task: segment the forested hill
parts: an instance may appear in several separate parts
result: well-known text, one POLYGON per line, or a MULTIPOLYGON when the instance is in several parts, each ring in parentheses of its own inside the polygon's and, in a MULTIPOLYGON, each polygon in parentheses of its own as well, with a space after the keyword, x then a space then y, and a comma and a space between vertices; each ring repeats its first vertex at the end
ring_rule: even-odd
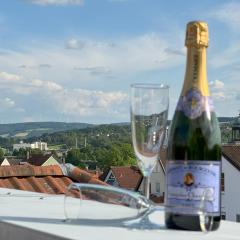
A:
MULTIPOLYGON (((76 123, 56 122, 28 122, 24 123, 18 123, 4 124, 0 124, 0 137, 7 138, 12 138, 25 139, 33 137, 39 137, 44 134, 48 134, 70 130, 89 128, 97 126, 97 125, 90 124, 86 123, 76 123)), ((233 118, 229 117, 219 117, 219 122, 230 122, 233 118)), ((122 126, 129 126, 129 123, 125 122, 127 123, 120 123, 110 124, 110 127, 111 125, 122 126)), ((170 124, 170 121, 167 123, 170 124)))
MULTIPOLYGON (((85 123, 76 123, 54 122, 30 122, 28 123, 0 124, 0 146, 6 148, 11 148, 13 143, 17 143, 21 139, 27 142, 38 140, 44 141, 51 145, 57 144, 62 145, 64 144, 67 148, 75 146, 77 142, 78 147, 85 146, 85 144, 94 146, 103 145, 108 145, 112 143, 131 143, 130 139, 131 139, 130 133, 131 131, 130 127, 130 123, 122 123, 99 125, 93 125, 85 123)), ((234 118, 220 117, 219 120, 220 123, 229 122, 234 118)), ((222 142, 226 142, 229 140, 228 131, 225 135, 224 129, 222 129, 223 133, 223 138, 227 133, 226 139, 222 142)))
MULTIPOLYGON (((77 129, 59 132, 57 132, 50 134, 43 134, 40 139, 45 142, 46 142, 50 145, 56 144, 66 144, 66 148, 72 147, 78 145, 78 147, 82 147, 88 145, 95 147, 103 146, 104 147, 110 144, 115 143, 131 143, 130 133, 131 134, 130 128, 130 124, 119 125, 111 124, 106 125, 98 125, 93 127, 89 127, 82 129, 77 129)), ((39 140, 38 136, 28 139, 28 141, 32 141, 39 140)))
POLYGON ((82 129, 88 127, 95 126, 90 124, 84 123, 75 123, 55 122, 27 122, 25 123, 1 124, 0 125, 0 137, 8 138, 12 137, 17 138, 27 138, 36 136, 38 137, 45 133, 51 133, 60 131, 64 131, 74 129, 82 129))

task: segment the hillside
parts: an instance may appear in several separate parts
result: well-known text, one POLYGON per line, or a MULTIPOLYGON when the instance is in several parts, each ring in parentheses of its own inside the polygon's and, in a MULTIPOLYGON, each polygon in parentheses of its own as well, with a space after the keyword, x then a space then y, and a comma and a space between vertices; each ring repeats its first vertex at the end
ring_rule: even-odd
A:
MULTIPOLYGON (((86 144, 93 146, 104 146, 109 145, 113 143, 131 143, 131 135, 130 124, 119 125, 111 124, 106 125, 101 125, 93 126, 82 129, 77 129, 65 131, 57 132, 49 134, 43 134, 40 139, 49 144, 64 144, 68 147, 76 146, 76 142, 80 148, 86 144)), ((39 140, 39 137, 28 138, 28 141, 32 141, 39 140)))
POLYGON ((55 122, 29 122, 25 123, 4 124, 0 124, 0 137, 7 138, 19 138, 21 139, 33 137, 38 137, 42 135, 47 133, 48 134, 60 131, 65 131, 73 129, 82 129, 84 128, 93 126, 93 125, 85 123, 75 123, 55 122))
POLYGON ((230 122, 235 118, 233 117, 218 117, 219 124, 220 123, 225 123, 230 122))
MULTIPOLYGON (((80 146, 85 144, 85 138, 89 145, 98 145, 98 142, 103 143, 109 144, 111 142, 130 142, 131 137, 130 134, 131 131, 129 123, 120 123, 100 125, 95 125, 84 123, 76 123, 54 122, 27 122, 29 123, 0 124, 0 146, 8 148, 11 147, 14 142, 19 142, 20 139, 23 139, 28 142, 36 140, 40 140, 48 142, 48 144, 63 144, 69 147, 75 146, 77 142, 80 146)), ((230 134, 229 131, 229 127, 226 128, 224 124, 229 122, 234 118, 228 117, 218 117, 221 126, 223 142, 228 142, 230 134)), ((167 124, 170 125, 170 119, 167 124)))

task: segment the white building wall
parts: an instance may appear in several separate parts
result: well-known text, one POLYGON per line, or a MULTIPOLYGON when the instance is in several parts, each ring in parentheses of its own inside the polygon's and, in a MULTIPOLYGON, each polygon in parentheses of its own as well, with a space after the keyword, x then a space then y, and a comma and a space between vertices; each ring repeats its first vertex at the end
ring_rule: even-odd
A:
POLYGON ((33 149, 48 150, 47 143, 45 142, 36 142, 32 143, 25 143, 13 144, 13 150, 19 150, 21 148, 25 149, 29 148, 33 149))
POLYGON ((20 143, 18 144, 13 144, 13 150, 18 150, 22 148, 23 149, 31 148, 31 144, 27 143, 20 143))
POLYGON ((31 144, 31 148, 33 149, 46 150, 47 147, 44 146, 47 146, 47 143, 43 142, 35 142, 31 144))
MULTIPOLYGON (((151 188, 150 193, 158 196, 162 196, 164 195, 165 181, 165 175, 163 170, 159 162, 158 161, 152 173, 150 178, 151 188), (161 191, 158 191, 159 190, 161 191)), ((139 188, 140 193, 141 192, 143 192, 143 186, 144 182, 143 180, 139 188)))
POLYGON ((222 158, 222 171, 224 174, 225 186, 225 190, 226 191, 222 192, 222 197, 221 210, 226 213, 226 220, 232 221, 236 221, 236 215, 240 213, 240 171, 236 168, 227 160, 223 157, 222 158))

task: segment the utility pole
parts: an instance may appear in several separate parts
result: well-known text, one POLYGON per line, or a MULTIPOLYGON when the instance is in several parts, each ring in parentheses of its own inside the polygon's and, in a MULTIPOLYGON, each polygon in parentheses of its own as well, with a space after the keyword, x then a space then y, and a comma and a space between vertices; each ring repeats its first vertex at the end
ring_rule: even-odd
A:
POLYGON ((78 148, 78 144, 77 137, 75 138, 76 144, 75 148, 76 146, 76 150, 78 148))

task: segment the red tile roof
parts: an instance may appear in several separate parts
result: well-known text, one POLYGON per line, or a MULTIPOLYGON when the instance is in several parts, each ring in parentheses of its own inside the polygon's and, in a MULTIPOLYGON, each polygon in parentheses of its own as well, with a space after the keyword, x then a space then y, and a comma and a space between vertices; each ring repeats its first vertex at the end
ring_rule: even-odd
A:
POLYGON ((48 160, 52 155, 50 154, 42 155, 44 154, 36 154, 32 155, 29 159, 27 159, 24 161, 32 165, 39 166, 40 166, 48 160))
POLYGON ((234 166, 240 171, 240 145, 223 145, 222 150, 222 155, 234 166))
POLYGON ((135 167, 131 166, 133 167, 111 167, 110 169, 115 177, 119 187, 131 190, 137 190, 141 183, 143 177, 139 169, 140 168, 135 167))
POLYGON ((35 166, 27 165, 5 166, 0 166, 0 187, 5 188, 9 188, 21 190, 31 191, 44 193, 55 194, 61 194, 65 193, 70 183, 75 182, 90 183, 106 185, 107 184, 97 179, 96 175, 92 175, 83 170, 68 164, 64 166, 53 165, 51 166, 35 166))

